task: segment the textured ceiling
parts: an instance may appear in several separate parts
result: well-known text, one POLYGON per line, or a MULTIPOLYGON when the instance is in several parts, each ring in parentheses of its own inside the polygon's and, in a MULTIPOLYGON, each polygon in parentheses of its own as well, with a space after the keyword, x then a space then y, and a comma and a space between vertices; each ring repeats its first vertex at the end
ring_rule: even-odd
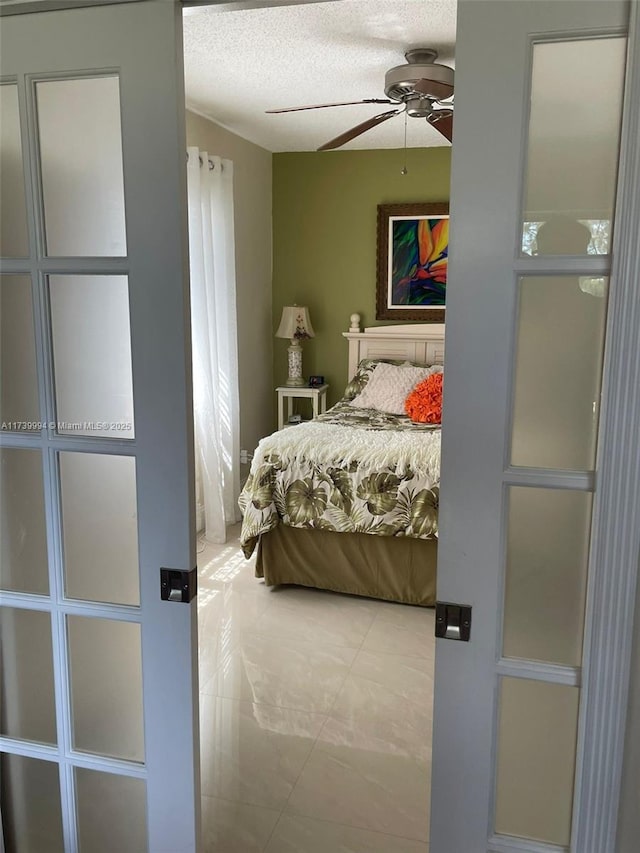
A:
MULTIPOLYGON (((184 30, 186 106, 214 120, 243 137, 271 151, 312 151, 342 132, 376 114, 392 108, 388 105, 363 105, 267 116, 265 109, 367 98, 384 98, 384 74, 390 67, 405 63, 404 52, 411 47, 433 47, 439 51, 438 61, 453 66, 457 0, 338 0, 237 11, 217 11, 214 6, 185 9, 184 30)), ((404 141, 404 117, 393 118, 347 144, 344 148, 401 148, 404 141)), ((407 144, 411 147, 448 145, 447 141, 423 119, 408 118, 407 144)))

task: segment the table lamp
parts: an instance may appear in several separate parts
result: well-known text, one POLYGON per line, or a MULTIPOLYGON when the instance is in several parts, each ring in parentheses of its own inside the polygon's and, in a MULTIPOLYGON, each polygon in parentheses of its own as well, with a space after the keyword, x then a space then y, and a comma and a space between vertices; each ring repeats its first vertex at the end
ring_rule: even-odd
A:
POLYGON ((280 323, 275 337, 290 339, 291 343, 288 349, 288 376, 286 386, 304 386, 305 382, 302 375, 302 353, 301 340, 315 336, 310 320, 308 308, 295 305, 291 306, 284 306, 280 323))

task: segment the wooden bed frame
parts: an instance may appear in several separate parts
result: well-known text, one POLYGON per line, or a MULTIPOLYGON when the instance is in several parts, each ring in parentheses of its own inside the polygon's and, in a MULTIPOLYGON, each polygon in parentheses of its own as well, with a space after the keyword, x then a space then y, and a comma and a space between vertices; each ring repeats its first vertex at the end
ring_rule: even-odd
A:
POLYGON ((342 334, 349 342, 348 361, 348 381, 353 377, 362 358, 374 359, 405 360, 427 365, 432 364, 444 364, 444 324, 421 324, 380 326, 365 328, 363 333, 360 328, 360 314, 351 314, 349 331, 342 334))
MULTIPOLYGON (((436 598, 436 575, 437 541, 414 539, 407 537, 382 537, 366 534, 302 530, 279 525, 276 529, 260 537, 255 575, 265 579, 266 585, 293 584, 379 598, 413 605, 434 606, 436 598)), ((349 331, 342 334, 348 341, 348 380, 352 379, 362 358, 409 361, 424 364, 442 364, 444 357, 444 324, 418 324, 395 326, 382 326, 360 329, 360 314, 351 314, 349 331)))

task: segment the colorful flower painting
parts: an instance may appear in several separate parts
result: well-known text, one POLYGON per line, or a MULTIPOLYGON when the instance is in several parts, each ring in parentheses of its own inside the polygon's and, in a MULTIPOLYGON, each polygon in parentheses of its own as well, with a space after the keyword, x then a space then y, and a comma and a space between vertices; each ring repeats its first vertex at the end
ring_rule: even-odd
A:
POLYGON ((390 306, 396 306, 443 307, 445 303, 445 291, 447 278, 449 217, 415 219, 401 218, 392 218, 390 238, 391 243, 390 260, 390 306))
POLYGON ((378 278, 377 319, 413 319, 423 321, 443 322, 446 294, 448 263, 449 220, 447 204, 407 204, 403 205, 380 205, 378 209, 378 278))

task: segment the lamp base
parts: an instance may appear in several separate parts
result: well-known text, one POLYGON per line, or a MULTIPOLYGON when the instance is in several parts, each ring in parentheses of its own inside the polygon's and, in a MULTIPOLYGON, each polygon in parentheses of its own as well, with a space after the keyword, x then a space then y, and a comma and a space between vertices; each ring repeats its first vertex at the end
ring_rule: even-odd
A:
POLYGON ((288 377, 285 385, 291 387, 300 387, 306 385, 302 373, 302 349, 299 341, 295 338, 291 343, 287 350, 288 358, 288 377))

